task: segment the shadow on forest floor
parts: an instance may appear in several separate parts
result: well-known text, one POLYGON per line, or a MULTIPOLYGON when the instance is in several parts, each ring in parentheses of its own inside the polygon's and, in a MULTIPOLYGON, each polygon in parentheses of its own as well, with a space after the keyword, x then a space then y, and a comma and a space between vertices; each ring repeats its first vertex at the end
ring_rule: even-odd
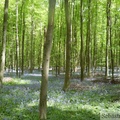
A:
POLYGON ((48 120, 89 120, 87 119, 92 120, 99 120, 100 118, 99 119, 99 114, 95 113, 92 112, 92 111, 85 109, 71 110, 62 110, 56 107, 48 107, 48 120))
MULTIPOLYGON (((52 76, 49 77, 48 94, 48 120, 99 120, 99 115, 101 110, 109 111, 114 110, 119 111, 120 113, 120 89, 119 91, 120 86, 118 85, 114 85, 107 83, 96 82, 94 83, 89 80, 84 81, 82 82, 81 83, 79 79, 71 79, 71 83, 72 87, 77 88, 77 87, 80 89, 68 89, 68 91, 63 93, 62 88, 64 80, 64 79, 59 76, 58 77, 52 76)), ((39 98, 40 82, 41 78, 40 74, 36 73, 38 74, 26 74, 20 78, 15 78, 17 77, 13 76, 6 75, 5 79, 6 79, 4 86, 2 90, 0 90, 0 106, 1 104, 0 111, 0 120, 38 120, 38 115, 39 111, 38 110, 39 98)))

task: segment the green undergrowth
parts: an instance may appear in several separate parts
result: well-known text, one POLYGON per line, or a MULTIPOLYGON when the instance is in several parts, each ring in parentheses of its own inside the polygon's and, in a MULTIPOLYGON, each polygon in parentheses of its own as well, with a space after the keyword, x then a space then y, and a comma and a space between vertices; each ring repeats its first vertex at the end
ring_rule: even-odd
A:
MULTIPOLYGON (((69 89, 67 92, 63 92, 61 88, 62 88, 64 79, 60 78, 52 77, 51 76, 49 80, 48 95, 48 100, 47 98, 48 103, 47 116, 48 120, 99 120, 100 118, 100 113, 115 112, 120 113, 120 85, 103 84, 99 83, 94 84, 88 81, 81 83, 80 84, 84 86, 90 86, 90 89, 80 90, 73 90, 69 89)), ((38 107, 39 101, 40 79, 40 76, 35 75, 33 74, 34 75, 29 75, 23 76, 20 78, 16 78, 14 77, 10 78, 4 82, 4 86, 0 91, 0 120, 38 120, 39 111, 38 107)), ((72 80, 71 83, 76 83, 76 81, 72 80)), ((7 76, 6 79, 8 79, 7 76)))

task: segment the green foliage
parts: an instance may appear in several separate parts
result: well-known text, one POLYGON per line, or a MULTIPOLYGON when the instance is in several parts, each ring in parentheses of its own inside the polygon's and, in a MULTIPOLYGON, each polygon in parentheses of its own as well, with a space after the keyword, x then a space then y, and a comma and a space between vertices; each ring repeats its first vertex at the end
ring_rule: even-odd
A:
MULTIPOLYGON (((19 31, 18 29, 19 39, 19 48, 20 52, 19 53, 19 58, 20 64, 21 66, 22 57, 21 53, 22 49, 22 34, 23 36, 22 30, 25 29, 24 53, 24 67, 28 68, 29 67, 31 46, 30 44, 31 40, 31 19, 33 19, 33 66, 36 67, 40 67, 42 63, 43 49, 44 42, 45 38, 45 34, 44 34, 46 27, 47 29, 48 6, 48 1, 46 0, 19 0, 18 5, 19 18, 18 25, 19 31), (23 26, 23 13, 25 16, 25 26, 23 26)), ((87 59, 86 50, 87 43, 86 42, 87 34, 88 12, 90 12, 90 16, 91 20, 90 24, 91 28, 91 36, 90 34, 91 40, 91 59, 93 59, 94 53, 94 48, 96 47, 96 53, 95 58, 96 64, 98 67, 100 63, 101 65, 101 60, 103 65, 105 65, 105 60, 106 50, 105 52, 106 44, 106 0, 99 0, 95 1, 92 1, 91 5, 91 9, 92 10, 88 11, 88 1, 84 1, 83 4, 83 30, 84 48, 83 48, 85 59, 87 59), (96 46, 95 47, 94 44, 94 38, 96 42, 96 46), (93 37, 96 36, 95 38, 93 37)), ((53 47, 51 57, 51 61, 50 65, 53 66, 65 66, 65 62, 66 36, 65 12, 64 7, 64 1, 62 0, 57 0, 55 18, 54 34, 53 47)), ((77 1, 70 0, 70 11, 72 22, 72 26, 71 24, 72 29, 71 52, 71 61, 72 67, 78 67, 79 63, 80 63, 79 59, 80 55, 80 48, 81 48, 80 44, 81 40, 80 35, 80 1, 75 0, 77 1)), ((9 66, 13 67, 14 65, 13 64, 15 60, 16 48, 15 35, 16 37, 16 0, 10 0, 9 3, 9 8, 8 27, 7 36, 6 59, 6 67, 8 68, 9 66)), ((119 56, 119 35, 120 17, 119 13, 120 9, 119 10, 120 2, 117 0, 113 0, 115 1, 112 1, 111 11, 112 25, 112 40, 113 46, 108 48, 110 50, 112 48, 114 56, 115 65, 119 65, 119 62, 117 60, 117 56, 119 56)), ((4 0, 0 0, 0 19, 1 17, 0 23, 1 27, 3 23, 4 0)), ((0 42, 2 39, 2 27, 0 29, 0 42)), ((94 60, 92 60, 91 64, 93 64, 94 60)), ((86 65, 87 67, 87 63, 85 63, 86 65)))

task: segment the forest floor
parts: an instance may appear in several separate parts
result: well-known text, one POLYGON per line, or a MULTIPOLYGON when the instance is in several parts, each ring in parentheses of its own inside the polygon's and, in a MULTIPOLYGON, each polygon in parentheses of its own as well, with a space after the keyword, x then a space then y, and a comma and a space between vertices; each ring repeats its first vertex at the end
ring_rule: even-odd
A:
MULTIPOLYGON (((93 78, 85 78, 85 81, 81 82, 80 81, 77 77, 73 77, 71 80, 70 90, 69 88, 67 92, 62 91, 62 89, 64 81, 64 77, 60 76, 56 77, 51 75, 50 77, 49 75, 48 97, 47 104, 48 102, 48 110, 47 115, 48 119, 46 120, 99 120, 103 120, 102 116, 103 117, 108 116, 106 117, 111 117, 117 114, 120 120, 120 84, 112 84, 108 82, 107 83, 103 82, 92 82, 93 78)), ((24 74, 26 75, 19 77, 21 78, 16 78, 14 75, 6 73, 5 75, 3 88, 0 91, 0 120, 38 120, 39 109, 38 104, 39 106, 39 94, 41 79, 41 75, 37 73, 29 74, 24 74)))

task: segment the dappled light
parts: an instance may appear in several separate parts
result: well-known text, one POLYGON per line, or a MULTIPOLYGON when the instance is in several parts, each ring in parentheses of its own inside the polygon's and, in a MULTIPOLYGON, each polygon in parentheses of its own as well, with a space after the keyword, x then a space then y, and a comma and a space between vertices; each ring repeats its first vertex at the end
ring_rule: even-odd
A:
MULTIPOLYGON (((120 89, 119 91, 120 86, 119 84, 117 85, 113 85, 104 83, 100 84, 96 83, 93 83, 89 81, 80 82, 79 79, 74 79, 76 80, 71 79, 71 83, 72 85, 67 92, 62 91, 63 79, 58 77, 52 76, 54 77, 50 77, 48 88, 48 96, 47 100, 48 108, 47 112, 48 110, 47 116, 48 114, 48 120, 55 120, 53 119, 62 120, 75 120, 73 119, 80 120, 85 120, 89 117, 89 120, 99 120, 99 113, 102 111, 110 112, 115 111, 120 112, 120 89)), ((38 116, 39 108, 38 110, 39 99, 39 95, 40 81, 42 81, 36 77, 38 76, 31 77, 33 75, 31 74, 26 75, 21 78, 9 77, 11 78, 13 83, 12 84, 8 81, 4 81, 4 87, 0 92, 0 105, 1 103, 0 112, 0 119, 5 119, 18 120, 16 119, 25 120, 38 120, 38 116)))
POLYGON ((116 120, 120 119, 120 0, 0 0, 0 74, 0 120, 109 120, 116 120))

